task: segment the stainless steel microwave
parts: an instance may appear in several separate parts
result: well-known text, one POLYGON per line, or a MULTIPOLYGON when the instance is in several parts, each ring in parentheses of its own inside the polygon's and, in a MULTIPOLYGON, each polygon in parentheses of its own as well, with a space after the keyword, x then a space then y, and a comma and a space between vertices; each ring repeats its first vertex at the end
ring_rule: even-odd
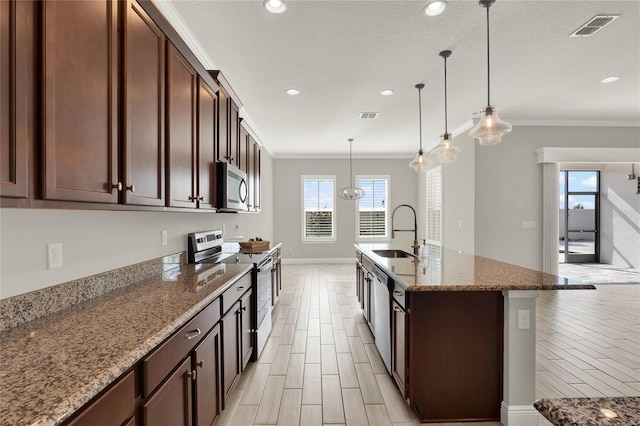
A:
POLYGON ((247 185, 247 174, 232 164, 225 162, 217 162, 217 180, 218 184, 217 193, 218 201, 217 210, 222 212, 226 211, 230 212, 247 211, 248 186, 247 185))

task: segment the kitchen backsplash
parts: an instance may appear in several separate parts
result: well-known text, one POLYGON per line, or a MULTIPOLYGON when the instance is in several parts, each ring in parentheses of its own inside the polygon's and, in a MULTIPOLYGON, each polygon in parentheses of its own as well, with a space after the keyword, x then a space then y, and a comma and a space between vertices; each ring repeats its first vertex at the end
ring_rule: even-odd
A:
POLYGON ((186 253, 182 252, 157 258, 68 282, 8 298, 0 300, 0 331, 4 331, 29 321, 42 317, 102 295, 114 290, 157 275, 186 263, 186 253))

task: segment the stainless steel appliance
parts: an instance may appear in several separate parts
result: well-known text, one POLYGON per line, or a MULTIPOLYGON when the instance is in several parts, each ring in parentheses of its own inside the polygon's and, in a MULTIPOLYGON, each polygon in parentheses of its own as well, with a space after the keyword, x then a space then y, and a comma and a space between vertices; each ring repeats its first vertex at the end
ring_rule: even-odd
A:
POLYGON ((189 263, 222 263, 227 264, 232 263, 253 264, 252 280, 254 303, 253 322, 252 329, 255 335, 254 340, 255 347, 257 348, 256 359, 260 356, 270 334, 272 325, 271 319, 272 307, 272 273, 273 261, 269 250, 257 253, 242 253, 237 244, 225 244, 220 230, 207 231, 188 234, 188 247, 187 254, 189 263))
POLYGON ((374 280, 373 293, 374 308, 373 311, 373 329, 376 345, 384 363, 389 373, 391 373, 391 301, 391 295, 389 287, 389 279, 387 275, 376 266, 374 264, 373 271, 374 280))
POLYGON ((224 162, 218 162, 216 167, 217 171, 218 189, 217 187, 218 201, 217 210, 223 212, 234 212, 247 210, 247 198, 248 194, 247 177, 246 173, 230 163, 224 162))

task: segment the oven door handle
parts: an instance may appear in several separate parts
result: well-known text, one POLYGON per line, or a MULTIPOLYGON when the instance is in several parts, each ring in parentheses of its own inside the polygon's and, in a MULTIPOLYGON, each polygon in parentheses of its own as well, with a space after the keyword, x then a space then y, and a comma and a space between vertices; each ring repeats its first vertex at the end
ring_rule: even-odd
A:
POLYGON ((263 271, 272 269, 273 261, 274 260, 270 257, 269 256, 268 260, 263 263, 257 268, 257 272, 261 272, 263 271))

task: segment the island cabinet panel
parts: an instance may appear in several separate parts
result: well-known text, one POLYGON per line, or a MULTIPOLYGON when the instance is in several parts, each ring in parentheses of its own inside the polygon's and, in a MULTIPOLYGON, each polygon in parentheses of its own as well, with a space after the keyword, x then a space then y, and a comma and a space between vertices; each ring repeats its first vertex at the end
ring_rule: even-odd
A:
POLYGON ((215 149, 217 140, 216 127, 217 102, 218 102, 217 94, 201 79, 199 79, 198 98, 198 121, 197 125, 198 131, 197 137, 198 141, 197 176, 197 190, 198 208, 203 209, 215 209, 216 192, 216 154, 215 149))
POLYGON ((399 389, 402 396, 406 398, 407 378, 407 346, 406 334, 407 330, 406 317, 406 311, 394 300, 392 304, 392 375, 399 389))
POLYGON ((148 426, 190 426, 192 422, 192 381, 193 373, 191 367, 191 357, 187 357, 160 387, 142 406, 142 415, 143 425, 148 426))
POLYGON ((106 426, 127 424, 127 421, 135 420, 134 414, 135 410, 136 395, 135 390, 135 376, 133 371, 130 371, 113 384, 94 401, 92 402, 77 415, 66 424, 70 426, 106 426))
POLYGON ((195 414, 194 424, 198 426, 211 426, 217 419, 222 410, 220 394, 221 349, 220 328, 217 324, 211 331, 194 350, 194 364, 193 368, 197 373, 195 384, 194 400, 196 409, 195 414))
POLYGON ((135 0, 128 0, 126 6, 124 33, 124 65, 126 80, 124 87, 124 95, 126 102, 126 111, 124 117, 126 129, 124 140, 124 169, 122 185, 123 201, 126 204, 165 206, 165 141, 164 136, 165 120, 165 35, 135 0))
POLYGON ((83 1, 50 1, 42 3, 41 59, 42 91, 42 127, 44 179, 42 194, 43 199, 114 203, 118 202, 118 191, 113 188, 118 183, 118 122, 117 118, 118 102, 117 86, 118 76, 118 51, 117 2, 107 0, 83 1))
POLYGON ((0 197, 28 198, 28 161, 27 157, 29 138, 28 110, 29 106, 29 83, 32 73, 30 41, 32 32, 27 14, 31 11, 28 2, 13 1, 0 1, 0 187, 0 197))
POLYGON ((433 422, 466 421, 499 421, 502 396, 503 313, 503 298, 501 292, 467 291, 461 292, 415 291, 408 294, 408 333, 407 337, 409 370, 408 378, 409 400, 421 420, 433 422))
POLYGON ((167 148, 168 155, 167 164, 167 202, 169 206, 193 208, 197 207, 195 166, 196 154, 196 136, 195 132, 196 114, 197 73, 173 44, 169 42, 167 46, 167 148))

